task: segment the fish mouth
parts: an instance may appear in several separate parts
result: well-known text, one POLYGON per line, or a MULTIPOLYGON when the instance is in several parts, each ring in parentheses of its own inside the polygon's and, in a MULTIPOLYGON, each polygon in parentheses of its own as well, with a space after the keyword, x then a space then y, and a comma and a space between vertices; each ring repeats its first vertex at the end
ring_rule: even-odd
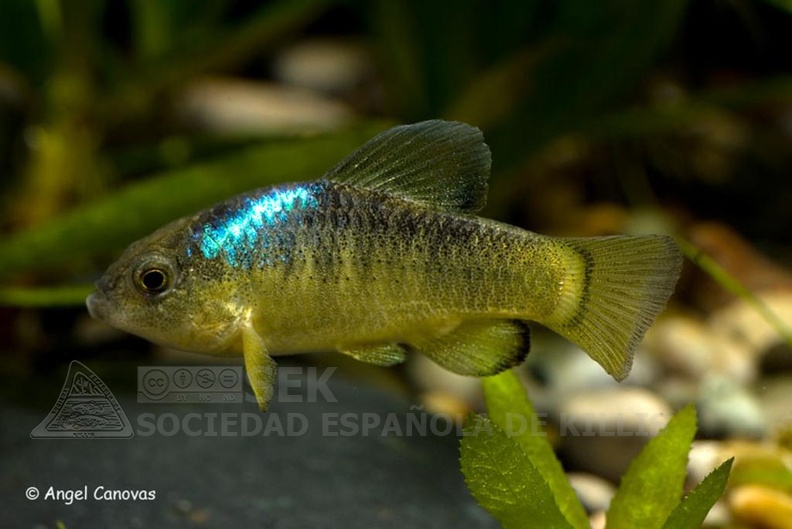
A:
POLYGON ((89 313, 92 318, 100 320, 104 320, 105 308, 107 301, 107 297, 99 290, 95 291, 86 298, 86 306, 89 313))

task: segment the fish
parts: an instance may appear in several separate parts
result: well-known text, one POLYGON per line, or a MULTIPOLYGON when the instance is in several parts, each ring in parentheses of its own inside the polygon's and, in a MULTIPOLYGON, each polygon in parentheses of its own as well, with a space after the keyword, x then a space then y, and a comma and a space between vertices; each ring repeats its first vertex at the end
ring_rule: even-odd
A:
POLYGON ((394 127, 374 137, 317 180, 256 189, 228 199, 191 216, 178 219, 129 246, 96 283, 96 290, 85 300, 90 315, 110 325, 167 347, 220 356, 243 356, 248 379, 260 408, 267 410, 277 379, 276 355, 334 351, 380 367, 402 364, 410 353, 421 353, 451 372, 474 377, 488 377, 521 364, 530 350, 530 322, 535 322, 574 342, 616 380, 622 381, 630 371, 636 347, 672 295, 683 261, 673 237, 658 235, 554 238, 474 215, 485 205, 492 158, 481 130, 461 122, 432 120, 394 127))

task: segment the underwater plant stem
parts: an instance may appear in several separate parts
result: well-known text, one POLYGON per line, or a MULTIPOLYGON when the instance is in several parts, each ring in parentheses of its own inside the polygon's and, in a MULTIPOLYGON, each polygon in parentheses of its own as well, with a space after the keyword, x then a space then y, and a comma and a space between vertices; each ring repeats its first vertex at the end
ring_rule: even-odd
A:
POLYGON ((779 334, 788 346, 792 348, 792 329, 755 294, 734 277, 711 257, 702 250, 681 236, 677 236, 676 239, 684 255, 720 285, 753 307, 779 334))

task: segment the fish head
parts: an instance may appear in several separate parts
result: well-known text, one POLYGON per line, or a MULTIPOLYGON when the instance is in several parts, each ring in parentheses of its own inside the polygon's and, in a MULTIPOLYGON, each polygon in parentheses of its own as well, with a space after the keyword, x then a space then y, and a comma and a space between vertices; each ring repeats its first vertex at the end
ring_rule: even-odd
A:
POLYGON ((91 316, 119 329, 142 337, 160 345, 193 352, 224 354, 238 342, 238 328, 243 315, 230 300, 229 294, 233 292, 233 283, 222 270, 212 270, 216 265, 193 253, 191 248, 192 232, 190 225, 194 219, 187 217, 174 222, 129 246, 96 283, 96 289, 85 301, 91 316))

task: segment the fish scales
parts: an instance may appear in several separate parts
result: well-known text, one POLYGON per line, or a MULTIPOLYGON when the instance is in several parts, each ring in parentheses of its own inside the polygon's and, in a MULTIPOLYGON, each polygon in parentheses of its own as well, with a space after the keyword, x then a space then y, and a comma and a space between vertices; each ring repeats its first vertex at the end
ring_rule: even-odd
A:
POLYGON ((467 317, 518 317, 535 319, 551 312, 555 302, 552 296, 536 296, 537 288, 561 284, 563 269, 550 266, 531 266, 531 246, 547 247, 539 236, 498 223, 431 210, 377 193, 325 181, 300 188, 308 191, 299 195, 289 188, 279 188, 221 205, 197 220, 195 247, 211 247, 209 252, 192 252, 196 259, 220 260, 227 269, 220 277, 235 277, 233 303, 251 309, 259 330, 274 354, 299 350, 322 350, 330 346, 347 346, 384 340, 408 341, 411 333, 423 333, 422 327, 440 325, 467 317), (277 197, 289 197, 293 204, 281 204, 278 216, 261 219, 258 204, 275 202, 277 197), (273 291, 289 301, 288 306, 271 306, 273 291), (216 252, 218 234, 225 230, 230 233, 216 252), (249 233, 249 226, 255 226, 256 234, 249 233), (234 237, 232 228, 243 235, 234 237))

